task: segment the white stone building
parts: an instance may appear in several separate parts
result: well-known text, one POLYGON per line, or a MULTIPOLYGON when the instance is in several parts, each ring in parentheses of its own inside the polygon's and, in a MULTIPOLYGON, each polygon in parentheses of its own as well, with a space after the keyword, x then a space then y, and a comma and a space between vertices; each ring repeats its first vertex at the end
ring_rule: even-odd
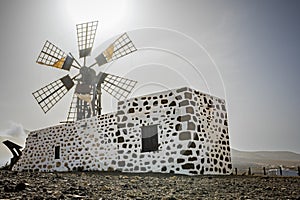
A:
POLYGON ((194 175, 199 174, 230 174, 232 169, 228 130, 227 113, 224 100, 185 87, 178 89, 171 90, 118 102, 117 112, 98 116, 66 124, 62 124, 31 132, 27 138, 25 148, 18 162, 14 165, 13 170, 54 171, 90 170, 106 171, 115 170, 125 172, 156 172, 194 175))

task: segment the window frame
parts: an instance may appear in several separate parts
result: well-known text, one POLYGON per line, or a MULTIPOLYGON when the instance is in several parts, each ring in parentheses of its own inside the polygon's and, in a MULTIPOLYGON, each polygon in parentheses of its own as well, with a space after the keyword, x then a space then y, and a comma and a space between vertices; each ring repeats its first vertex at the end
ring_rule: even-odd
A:
POLYGON ((54 149, 54 159, 60 159, 60 146, 55 146, 54 149))
POLYGON ((158 149, 159 147, 158 136, 159 124, 150 124, 152 125, 142 126, 141 127, 141 153, 154 152, 160 150, 158 149), (157 133, 150 133, 151 136, 149 137, 146 135, 148 130, 144 130, 147 129, 151 129, 151 127, 155 127, 155 132, 157 133), (144 145, 147 140, 153 144, 148 145, 144 145), (151 135, 152 134, 154 135, 151 135))

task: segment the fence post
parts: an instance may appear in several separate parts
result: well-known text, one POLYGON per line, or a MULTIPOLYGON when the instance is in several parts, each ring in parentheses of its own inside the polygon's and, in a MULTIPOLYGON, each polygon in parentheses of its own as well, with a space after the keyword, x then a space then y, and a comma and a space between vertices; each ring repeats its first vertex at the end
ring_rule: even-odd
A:
MULTIPOLYGON (((237 175, 237 168, 235 168, 235 175, 237 175)), ((299 169, 299 168, 298 167, 298 169, 299 169)))
POLYGON ((248 175, 251 175, 251 168, 249 167, 248 175))
POLYGON ((298 166, 298 176, 300 176, 300 166, 298 166))
POLYGON ((280 166, 279 168, 280 172, 280 176, 282 176, 282 167, 280 166))
POLYGON ((266 175, 266 169, 267 168, 263 167, 264 175, 266 175))

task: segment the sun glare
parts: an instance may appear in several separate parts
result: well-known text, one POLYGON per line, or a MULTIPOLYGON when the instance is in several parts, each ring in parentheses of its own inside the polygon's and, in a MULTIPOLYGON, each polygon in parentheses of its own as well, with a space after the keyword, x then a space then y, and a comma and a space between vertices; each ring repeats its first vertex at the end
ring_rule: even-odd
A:
MULTIPOLYGON (((124 17, 126 13, 126 1, 111 0, 107 1, 91 0, 79 1, 81 0, 67 0, 66 3, 67 12, 69 16, 73 23, 77 24, 80 23, 97 20, 101 22, 101 21, 105 21, 105 27, 108 28, 114 27, 120 23, 124 17)), ((101 25, 104 26, 104 24, 101 25)))

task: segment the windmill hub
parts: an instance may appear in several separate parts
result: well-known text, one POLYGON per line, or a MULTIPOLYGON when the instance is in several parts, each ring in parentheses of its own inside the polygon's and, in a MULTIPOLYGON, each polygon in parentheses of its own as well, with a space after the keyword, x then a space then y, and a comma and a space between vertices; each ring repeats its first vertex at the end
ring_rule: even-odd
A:
POLYGON ((86 67, 87 66, 84 66, 80 68, 80 72, 81 76, 80 81, 81 81, 86 84, 92 85, 97 83, 97 82, 96 78, 97 80, 96 71, 94 69, 86 67))

